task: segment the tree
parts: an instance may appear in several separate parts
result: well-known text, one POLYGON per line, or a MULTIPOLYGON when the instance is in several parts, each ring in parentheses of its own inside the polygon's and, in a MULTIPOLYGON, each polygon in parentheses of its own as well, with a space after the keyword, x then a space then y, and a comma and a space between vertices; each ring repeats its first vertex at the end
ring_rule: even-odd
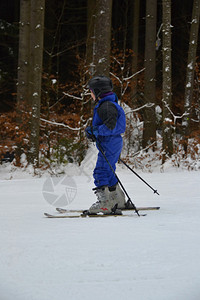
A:
POLYGON ((23 121, 23 115, 29 111, 30 99, 29 90, 29 86, 30 54, 30 4, 31 0, 21 0, 20 5, 20 11, 19 34, 19 43, 18 66, 18 71, 17 94, 17 122, 18 126, 17 137, 17 145, 16 156, 17 164, 21 163, 20 162, 20 157, 22 153, 22 140, 20 132, 24 126, 23 121))
POLYGON ((166 155, 170 156, 173 154, 173 150, 172 127, 172 117, 170 112, 171 110, 172 95, 171 62, 171 0, 162 0, 163 8, 163 45, 162 49, 163 55, 163 100, 162 98, 163 104, 163 126, 162 130, 163 134, 163 148, 164 152, 163 159, 163 163, 166 159, 166 155))
POLYGON ((95 72, 94 59, 94 55, 95 37, 95 24, 96 6, 96 1, 92 0, 87 0, 87 32, 86 51, 86 68, 87 66, 89 75, 92 76, 95 72))
MULTIPOLYGON (((41 89, 42 70, 43 60, 43 46, 44 24, 44 20, 45 0, 21 0, 20 5, 20 20, 19 43, 18 66, 18 77, 17 96, 18 120, 19 132, 24 130, 24 120, 22 116, 24 114, 29 115, 31 111, 30 128, 29 150, 28 155, 28 162, 37 166, 39 162, 39 139, 40 117, 41 89)), ((18 143, 17 158, 19 163, 21 145, 22 145, 21 141, 18 138, 18 143)))
POLYGON ((19 33, 19 45, 18 66, 18 75, 17 94, 17 98, 18 104, 25 101, 28 102, 29 100, 29 73, 30 51, 30 43, 29 45, 30 37, 30 0, 21 0, 20 7, 20 12, 19 33))
POLYGON ((185 103, 184 107, 185 111, 185 115, 183 119, 182 125, 184 129, 184 145, 186 152, 187 150, 187 140, 190 133, 190 122, 191 116, 192 100, 194 84, 194 73, 196 61, 197 49, 198 38, 199 26, 200 4, 200 0, 194 0, 193 5, 192 19, 191 24, 190 32, 189 49, 188 54, 187 69, 186 74, 185 95, 185 103))
POLYGON ((41 89, 42 70, 43 60, 43 47, 44 25, 44 20, 45 0, 31 0, 31 25, 30 44, 31 42, 30 51, 30 65, 31 69, 30 78, 30 89, 31 93, 30 93, 32 108, 31 121, 30 128, 31 126, 30 140, 29 159, 29 163, 33 164, 33 165, 37 166, 39 162, 39 140, 40 118, 41 89))
POLYGON ((112 7, 112 0, 97 0, 97 4, 95 28, 95 35, 94 56, 95 74, 98 75, 104 75, 109 76, 110 66, 110 58, 111 36, 111 29, 112 7))
MULTIPOLYGON (((136 73, 137 72, 138 62, 138 58, 139 34, 139 22, 140 6, 140 2, 139 0, 135 0, 134 2, 133 17, 133 38, 132 47, 133 51, 132 66, 132 73, 136 73)), ((133 99, 137 91, 137 74, 133 79, 133 99)))
POLYGON ((144 115, 143 141, 143 146, 144 148, 156 140, 155 105, 155 100, 156 96, 155 92, 156 62, 156 30, 157 8, 157 0, 146 0, 146 22, 145 45, 145 68, 144 91, 144 99, 147 104, 153 104, 145 108, 144 115))

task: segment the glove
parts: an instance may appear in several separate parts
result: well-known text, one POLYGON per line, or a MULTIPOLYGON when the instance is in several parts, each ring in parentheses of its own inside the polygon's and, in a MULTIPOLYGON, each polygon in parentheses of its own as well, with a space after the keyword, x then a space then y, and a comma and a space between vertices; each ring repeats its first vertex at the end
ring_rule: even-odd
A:
POLYGON ((87 138, 93 141, 94 143, 97 139, 98 135, 98 128, 96 126, 92 127, 94 126, 90 126, 85 129, 85 130, 87 138))

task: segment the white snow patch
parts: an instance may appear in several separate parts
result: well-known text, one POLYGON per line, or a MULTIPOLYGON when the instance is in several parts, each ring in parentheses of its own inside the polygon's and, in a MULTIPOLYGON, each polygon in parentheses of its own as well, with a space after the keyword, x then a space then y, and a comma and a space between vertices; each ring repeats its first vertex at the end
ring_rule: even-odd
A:
POLYGON ((158 104, 155 108, 156 113, 161 114, 162 113, 162 109, 158 104))
MULTIPOLYGON (((126 299, 147 300, 197 300, 200 296, 200 262, 199 258, 200 248, 200 220, 199 216, 200 206, 199 196, 200 192, 200 172, 176 172, 139 174, 160 192, 160 196, 154 195, 140 180, 127 170, 118 168, 119 175, 136 206, 161 206, 160 211, 148 211, 146 217, 113 217, 98 219, 47 219, 43 216, 43 212, 55 213, 54 208, 47 203, 42 196, 42 191, 45 178, 36 179, 6 180, 0 180, 1 197, 0 202, 0 238, 1 242, 0 253, 1 266, 0 279, 1 299, 12 300, 32 300, 67 299, 76 300, 81 299, 94 300, 126 299)), ((83 173, 73 177, 77 184, 78 191, 75 200, 67 208, 74 209, 82 209, 87 208, 96 200, 92 190, 93 184, 83 173)))
POLYGON ((102 59, 99 59, 98 63, 100 64, 101 63, 105 62, 105 58, 100 58, 102 59))
POLYGON ((189 83, 191 82, 187 83, 186 87, 189 88, 191 87, 191 83, 189 83))
POLYGON ((164 122, 167 122, 172 123, 172 119, 168 118, 166 118, 165 117, 164 122))
POLYGON ((193 69, 193 62, 191 62, 191 63, 186 66, 191 70, 193 69))

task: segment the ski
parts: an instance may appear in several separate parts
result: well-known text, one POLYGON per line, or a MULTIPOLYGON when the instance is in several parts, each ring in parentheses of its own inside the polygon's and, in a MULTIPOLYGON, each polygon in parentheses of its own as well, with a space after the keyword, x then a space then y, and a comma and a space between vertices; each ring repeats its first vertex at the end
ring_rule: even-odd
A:
MULTIPOLYGON (((134 216, 133 214, 129 215, 125 215, 121 214, 123 215, 115 214, 109 214, 105 215, 105 214, 87 215, 86 214, 74 215, 53 215, 48 213, 44 213, 44 215, 48 218, 86 218, 86 217, 90 218, 94 218, 109 217, 139 217, 135 214, 134 216)), ((146 216, 146 214, 140 214, 140 216, 146 216)))
MULTIPOLYGON (((83 214, 83 210, 68 209, 60 208, 56 208, 56 209, 60 214, 61 215, 57 215, 46 213, 43 214, 48 218, 84 218, 88 217, 90 218, 109 217, 120 217, 118 216, 127 217, 134 217, 138 215, 134 214, 120 214, 122 215, 114 214, 107 214, 109 215, 101 214, 91 215, 83 214), (68 212, 68 216, 63 214, 67 214, 68 212), (73 216, 72 213, 75 213, 73 216), (76 214, 79 213, 81 214, 76 214)), ((154 210, 158 210, 161 208, 156 206, 154 207, 138 207, 137 210, 140 211, 154 210)), ((131 209, 122 209, 122 211, 129 211, 134 210, 133 208, 131 209)), ((140 216, 146 216, 146 214, 140 214, 140 216)))
MULTIPOLYGON (((56 208, 57 211, 62 214, 67 213, 81 213, 84 211, 82 210, 73 210, 60 208, 56 208)), ((159 207, 138 207, 137 209, 138 211, 145 210, 143 211, 150 210, 158 210, 161 208, 159 207)), ((135 210, 132 208, 130 209, 122 209, 122 211, 126 211, 135 210)))

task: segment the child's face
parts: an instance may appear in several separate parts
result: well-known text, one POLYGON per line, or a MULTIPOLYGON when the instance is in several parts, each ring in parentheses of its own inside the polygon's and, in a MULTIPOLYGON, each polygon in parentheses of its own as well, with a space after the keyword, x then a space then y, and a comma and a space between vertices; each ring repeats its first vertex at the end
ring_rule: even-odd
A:
POLYGON ((95 102, 96 98, 92 90, 91 92, 91 96, 95 102))

